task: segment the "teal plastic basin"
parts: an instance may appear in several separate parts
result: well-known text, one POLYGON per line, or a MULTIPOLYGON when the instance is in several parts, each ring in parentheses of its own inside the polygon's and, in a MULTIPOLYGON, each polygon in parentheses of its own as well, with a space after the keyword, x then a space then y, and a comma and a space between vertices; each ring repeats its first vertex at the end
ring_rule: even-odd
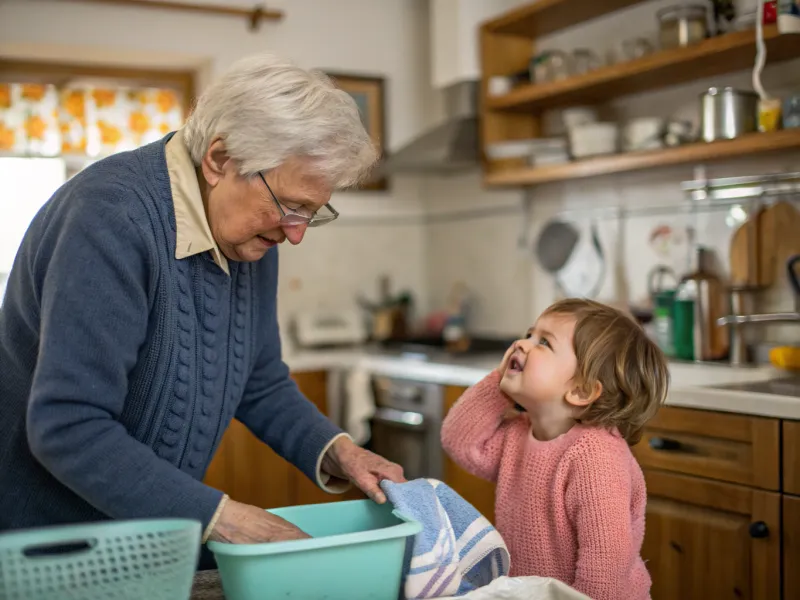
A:
POLYGON ((269 600, 280 598, 327 600, 396 600, 400 589, 404 554, 407 538, 421 532, 421 524, 395 511, 390 504, 378 505, 368 499, 275 509, 268 511, 293 523, 310 535, 312 539, 262 544, 242 545, 209 542, 208 547, 215 554, 226 600, 269 600))

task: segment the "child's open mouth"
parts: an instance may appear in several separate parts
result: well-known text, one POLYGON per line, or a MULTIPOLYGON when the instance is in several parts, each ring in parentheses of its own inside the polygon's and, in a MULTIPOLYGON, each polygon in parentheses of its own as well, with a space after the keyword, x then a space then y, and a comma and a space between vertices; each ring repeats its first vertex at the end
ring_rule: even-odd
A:
POLYGON ((524 358, 517 355, 513 355, 510 360, 508 367, 508 373, 517 373, 521 372, 524 368, 525 364, 524 358))

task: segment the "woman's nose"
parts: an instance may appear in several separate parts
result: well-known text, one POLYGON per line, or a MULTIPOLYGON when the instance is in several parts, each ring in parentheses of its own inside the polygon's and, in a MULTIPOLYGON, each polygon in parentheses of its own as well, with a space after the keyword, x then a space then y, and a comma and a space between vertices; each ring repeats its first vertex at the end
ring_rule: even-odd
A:
POLYGON ((288 241, 293 245, 299 244, 302 240, 308 227, 307 224, 300 224, 298 225, 283 225, 282 229, 288 241))

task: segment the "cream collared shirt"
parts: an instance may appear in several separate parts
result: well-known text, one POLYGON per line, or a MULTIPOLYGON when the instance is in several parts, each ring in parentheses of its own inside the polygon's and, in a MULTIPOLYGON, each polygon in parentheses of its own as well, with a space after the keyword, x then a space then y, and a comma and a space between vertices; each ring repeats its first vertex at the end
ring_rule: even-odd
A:
POLYGON ((214 261, 226 274, 230 274, 227 259, 222 253, 213 237, 206 215, 198 181, 198 173, 183 139, 183 130, 181 129, 167 142, 165 151, 176 220, 176 259, 181 259, 205 252, 210 251, 214 261))
MULTIPOLYGON (((230 275, 228 260, 219 248, 213 237, 208 221, 198 181, 198 173, 184 140, 182 128, 166 144, 165 152, 176 221, 176 259, 182 259, 209 251, 214 261, 226 274, 230 275)), ((350 437, 345 433, 341 433, 329 441, 319 454, 316 464, 316 481, 318 486, 326 492, 334 494, 342 493, 348 490, 350 485, 338 480, 331 481, 332 477, 321 469, 323 458, 335 441, 343 436, 350 437)), ((224 495, 203 535, 202 542, 206 542, 229 498, 224 495)))

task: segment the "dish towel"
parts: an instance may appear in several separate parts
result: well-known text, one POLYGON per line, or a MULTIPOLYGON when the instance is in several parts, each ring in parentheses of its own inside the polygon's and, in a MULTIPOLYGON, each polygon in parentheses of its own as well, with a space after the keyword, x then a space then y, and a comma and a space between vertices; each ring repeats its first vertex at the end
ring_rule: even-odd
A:
POLYGON ((369 421, 375 413, 375 401, 372 386, 372 381, 370 372, 362 368, 353 368, 345 377, 344 429, 357 445, 363 445, 369 440, 371 434, 369 421))
POLYGON ((404 565, 404 597, 408 600, 460 596, 489 584, 495 579, 508 574, 510 566, 510 556, 502 537, 485 517, 447 485, 435 479, 418 479, 405 483, 381 482, 381 486, 388 499, 398 511, 422 524, 422 531, 408 540, 404 565))

